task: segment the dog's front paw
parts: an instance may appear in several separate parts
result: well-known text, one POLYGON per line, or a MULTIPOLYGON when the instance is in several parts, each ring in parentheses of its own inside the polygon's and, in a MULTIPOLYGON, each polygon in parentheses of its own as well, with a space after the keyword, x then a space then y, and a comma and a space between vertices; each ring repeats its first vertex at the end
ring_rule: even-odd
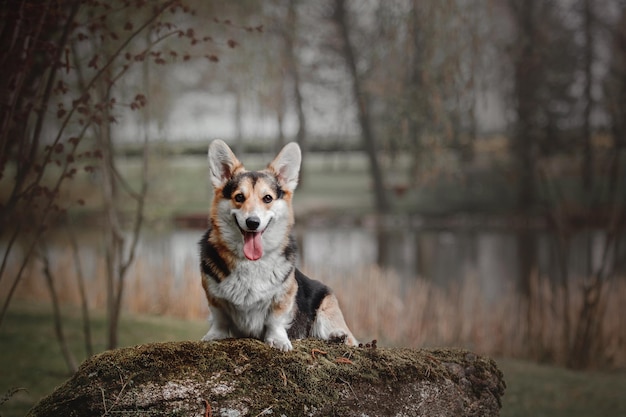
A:
POLYGON ((293 349, 292 345, 288 338, 271 337, 267 337, 265 341, 269 346, 277 349, 281 351, 285 352, 289 351, 293 349))
POLYGON ((327 340, 331 343, 344 344, 351 346, 357 346, 358 342, 352 336, 347 333, 341 330, 337 330, 330 333, 327 340))
POLYGON ((343 344, 347 342, 348 336, 345 332, 339 331, 335 331, 331 333, 330 333, 328 337, 328 341, 331 343, 343 344))
POLYGON ((225 339, 231 336, 228 331, 225 331, 217 329, 213 327, 211 327, 211 329, 203 336, 201 340, 204 341, 211 341, 225 339))

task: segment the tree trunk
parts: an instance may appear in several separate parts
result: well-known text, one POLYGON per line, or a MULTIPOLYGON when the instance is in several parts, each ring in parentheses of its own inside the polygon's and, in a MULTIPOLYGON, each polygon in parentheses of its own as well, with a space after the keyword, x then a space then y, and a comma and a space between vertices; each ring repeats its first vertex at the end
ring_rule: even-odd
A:
POLYGON ((233 115, 234 119, 233 119, 235 130, 235 140, 233 148, 236 154, 239 155, 243 154, 243 113, 242 104, 243 100, 241 92, 237 90, 236 86, 234 92, 235 103, 235 107, 233 115))
POLYGON ((56 289, 54 285, 54 278, 50 269, 48 253, 47 255, 44 248, 41 257, 43 264, 43 271, 52 302, 54 326, 55 334, 63 357, 70 372, 72 373, 76 372, 78 368, 76 360, 69 347, 63 328, 63 322, 61 316, 60 303, 56 289))
MULTIPOLYGON (((284 37, 285 41, 285 54, 287 71, 293 83, 293 94, 298 122, 298 128, 295 140, 300 146, 303 155, 307 152, 306 139, 307 130, 306 125, 306 117, 304 111, 303 97, 302 96, 300 74, 298 68, 295 43, 296 39, 297 16, 296 9, 296 4, 297 0, 290 0, 288 6, 286 24, 287 29, 284 37)), ((304 184, 306 173, 304 166, 306 159, 303 157, 303 164, 300 171, 299 182, 300 185, 304 184)))
POLYGON ((410 70, 406 81, 408 94, 408 100, 409 104, 406 115, 407 119, 407 133, 409 145, 412 155, 409 179, 418 179, 420 158, 422 151, 421 141, 424 130, 424 118, 428 118, 430 113, 429 108, 426 104, 425 89, 423 83, 423 68, 424 64, 423 53, 423 39, 422 30, 420 27, 420 12, 419 5, 417 0, 413 0, 411 9, 409 30, 410 32, 410 49, 412 53, 410 70))
POLYGON ((377 148, 370 118, 370 113, 368 96, 363 90, 362 83, 357 68, 355 52, 350 37, 350 28, 344 0, 335 0, 334 20, 337 25, 343 46, 342 54, 351 79, 352 93, 357 105, 357 116, 360 128, 363 143, 369 162, 371 175, 374 187, 375 201, 375 206, 377 213, 382 214, 389 212, 390 208, 389 200, 386 195, 383 174, 377 156, 377 148))
MULTIPOLYGON (((585 79, 584 94, 583 135, 584 150, 583 155, 583 182, 585 194, 591 196, 593 181, 593 156, 592 139, 591 116, 593 104, 592 88, 593 80, 592 66, 593 64, 593 35, 592 28, 593 14, 591 0, 584 0, 583 9, 584 31, 585 40, 584 55, 584 73, 585 79)), ((591 267, 588 271, 591 272, 591 267)))
MULTIPOLYGON (((516 161, 516 171, 518 182, 517 208, 520 215, 529 217, 535 204, 535 188, 534 184, 535 170, 533 151, 536 145, 536 133, 534 115, 537 100, 538 78, 537 69, 540 65, 536 43, 535 0, 510 0, 511 8, 517 23, 517 37, 516 44, 517 52, 514 58, 514 96, 516 103, 516 114, 517 118, 513 141, 513 156, 516 161)), ((517 245, 520 271, 519 282, 519 288, 523 296, 527 301, 531 293, 531 276, 536 263, 534 235, 525 229, 518 233, 517 245)))
POLYGON ((68 224, 67 228, 70 244, 72 251, 74 262, 77 284, 79 291, 81 303, 81 315, 83 323, 83 337, 85 346, 85 350, 87 357, 93 356, 93 346, 91 332, 91 324, 88 299, 82 265, 78 245, 78 243, 71 224, 68 224))

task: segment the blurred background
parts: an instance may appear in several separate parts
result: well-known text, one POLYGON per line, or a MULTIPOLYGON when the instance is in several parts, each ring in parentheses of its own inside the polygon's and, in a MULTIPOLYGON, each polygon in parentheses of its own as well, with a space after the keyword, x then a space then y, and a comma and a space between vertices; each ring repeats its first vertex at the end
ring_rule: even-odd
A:
POLYGON ((198 339, 205 333, 208 310, 200 285, 198 242, 206 225, 212 195, 205 156, 210 140, 224 138, 248 169, 262 169, 288 141, 298 141, 304 153, 300 184, 294 198, 300 269, 335 288, 352 331, 362 341, 377 339, 382 346, 460 346, 501 359, 509 384, 502 415, 615 415, 626 411, 626 326, 623 304, 626 299, 626 2, 619 0, 389 0, 148 1, 144 0, 11 0, 0 3, 0 258, 0 396, 0 412, 19 413, 55 387, 87 357, 108 348, 152 341, 198 339))

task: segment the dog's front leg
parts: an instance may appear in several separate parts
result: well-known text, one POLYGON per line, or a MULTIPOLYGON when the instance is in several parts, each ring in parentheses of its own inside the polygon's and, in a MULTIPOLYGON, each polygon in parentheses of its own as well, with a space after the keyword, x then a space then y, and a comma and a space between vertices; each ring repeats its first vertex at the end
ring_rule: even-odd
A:
POLYGON ((292 344, 288 338, 286 330, 283 328, 277 327, 272 329, 268 328, 265 337, 265 343, 272 347, 286 352, 292 350, 292 344))
POLYGON ((202 341, 206 341, 219 340, 231 337, 230 330, 230 321, 226 315, 219 309, 210 306, 209 308, 211 313, 209 320, 210 326, 207 334, 203 336, 202 341))
POLYGON ((287 327, 291 321, 291 316, 287 313, 277 314, 274 312, 269 314, 265 324, 265 332, 264 341, 271 347, 284 351, 289 351, 293 348, 287 334, 287 327))

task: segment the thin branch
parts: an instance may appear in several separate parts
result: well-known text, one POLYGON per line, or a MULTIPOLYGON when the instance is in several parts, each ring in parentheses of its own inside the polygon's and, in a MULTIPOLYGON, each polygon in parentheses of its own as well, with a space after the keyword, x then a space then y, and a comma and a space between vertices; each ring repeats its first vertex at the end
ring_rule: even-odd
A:
POLYGON ((21 225, 17 222, 14 232, 9 241, 4 253, 2 263, 0 267, 0 280, 1 282, 4 275, 5 269, 7 264, 9 255, 11 252, 12 248, 16 241, 20 233, 21 229, 21 225))
MULTIPOLYGON (((61 185, 66 176, 69 163, 67 160, 51 192, 52 197, 48 199, 47 203, 38 218, 38 226, 36 234, 24 258, 21 266, 17 274, 5 299, 0 315, 0 326, 2 325, 6 312, 20 280, 23 272, 38 240, 45 230, 45 223, 50 212, 61 185)), ((92 124, 88 121, 83 128, 81 135, 84 134, 85 130, 92 124)), ((74 145, 74 151, 78 145, 78 141, 74 145)))
MULTIPOLYGON (((20 93, 22 89, 23 83, 26 77, 26 69, 19 72, 15 82, 14 92, 10 98, 11 104, 10 108, 3 121, 4 124, 1 131, 2 135, 2 152, 0 155, 3 155, 5 150, 5 144, 7 143, 6 136, 10 130, 8 127, 13 117, 20 93)), ((52 0, 48 0, 41 8, 43 11, 36 26, 37 26, 34 35, 30 36, 23 34, 24 39, 31 39, 30 46, 36 45, 49 12, 52 0)), ((9 54, 8 51, 4 51, 3 56, 8 58, 9 54)), ((20 15, 23 16, 24 9, 20 9, 20 15)), ((26 40, 24 40, 24 47, 28 48, 26 40)), ((22 52, 27 56, 29 51, 22 52)), ((22 16, 19 20, 23 20, 22 16)))
POLYGON ((57 47, 57 54, 53 61, 44 92, 38 113, 37 121, 33 135, 33 144, 31 148, 31 158, 34 157, 35 151, 38 146, 47 108, 51 95, 52 90, 56 77, 59 62, 68 40, 70 32, 73 26, 74 19, 80 7, 81 2, 75 0, 69 16, 67 20, 57 47))
MULTIPOLYGON (((92 78, 85 87, 84 91, 86 92, 92 89, 95 84, 105 73, 113 63, 121 54, 122 51, 129 45, 132 40, 162 14, 169 7, 176 2, 176 0, 172 0, 165 3, 148 19, 132 33, 121 44, 114 52, 109 59, 92 78)), ((58 144, 61 139, 66 128, 73 116, 78 106, 73 106, 68 112, 64 119, 54 140, 45 154, 44 163, 41 165, 45 166, 50 162, 52 153, 56 144, 58 144)), ((43 168, 38 174, 32 185, 38 184, 43 176, 45 170, 43 168)))
POLYGON ((78 245, 72 226, 69 222, 67 228, 68 235, 74 259, 74 263, 76 272, 76 276, 81 302, 81 310, 83 325, 83 335, 85 346, 85 350, 88 357, 93 356, 93 347, 91 333, 91 328, 89 310, 88 300, 83 272, 78 245))
POLYGON ((50 269, 49 257, 46 249, 42 248, 40 255, 40 258, 44 265, 43 272, 46 279, 46 283, 50 294, 53 308, 53 314, 55 334, 63 356, 70 372, 74 373, 78 369, 76 361, 72 353, 69 348, 63 329, 60 307, 58 296, 54 283, 54 278, 50 269))
MULTIPOLYGON (((27 69, 22 69, 17 75, 14 84, 14 92, 9 99, 11 103, 8 107, 7 112, 3 117, 3 125, 0 131, 0 138, 1 150, 0 155, 4 157, 7 150, 6 145, 10 139, 8 136, 11 132, 10 126, 14 118, 13 116, 15 112, 27 73, 27 69)), ((2 211, 6 213, 10 212, 15 206, 21 195, 20 190, 27 175, 17 163, 17 171, 15 181, 10 195, 2 211)), ((44 10, 38 22, 35 34, 29 37, 25 35, 28 38, 33 38, 30 44, 35 45, 40 35, 50 7, 51 0, 48 1, 43 8, 44 10)), ((23 155, 26 141, 24 137, 19 143, 18 155, 23 155)), ((25 165, 32 165, 32 161, 25 165)), ((28 49, 28 44, 23 46, 28 49)), ((29 51, 23 52, 28 55, 29 51)), ((29 167, 23 168, 27 171, 29 167)))
POLYGON ((23 273, 34 250, 36 244, 39 238, 43 234, 43 230, 44 229, 40 228, 34 237, 28 249, 25 254, 19 269, 12 283, 8 293, 4 301, 2 308, 0 312, 0 328, 2 325, 11 300, 16 290, 23 273))
MULTIPOLYGON (((142 163, 141 189, 139 194, 136 194, 135 198, 137 201, 132 239, 129 252, 128 257, 121 265, 118 286, 118 290, 116 302, 117 308, 121 308, 121 304, 125 277, 128 269, 134 260, 144 220, 144 210, 146 197, 148 189, 149 144, 149 136, 145 127, 146 123, 144 123, 144 137, 142 163)), ((144 63, 144 82, 148 84, 149 76, 149 67, 144 63)), ((122 180, 122 184, 127 184, 120 175, 118 179, 122 180)), ((144 118, 146 113, 144 109, 144 118)), ((115 170, 118 175, 120 174, 115 170)))

